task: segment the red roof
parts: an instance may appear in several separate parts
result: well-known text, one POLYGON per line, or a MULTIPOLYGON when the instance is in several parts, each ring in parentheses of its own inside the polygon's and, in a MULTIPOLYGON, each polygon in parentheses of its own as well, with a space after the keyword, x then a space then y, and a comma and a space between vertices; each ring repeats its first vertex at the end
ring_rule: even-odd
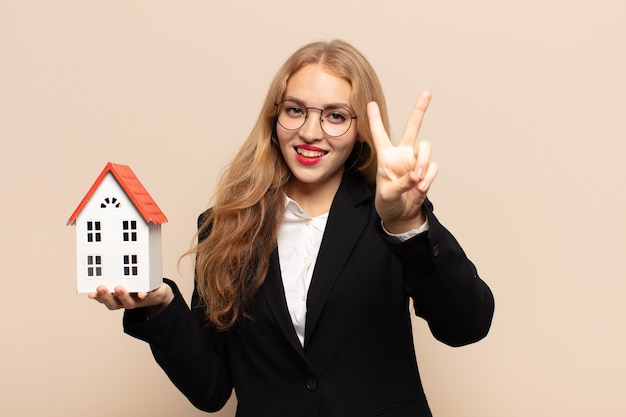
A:
POLYGON ((105 167, 99 176, 69 219, 67 224, 74 224, 78 215, 90 199, 97 188, 105 177, 107 173, 111 173, 147 223, 162 224, 167 222, 167 218, 133 172, 129 166, 109 162, 105 167))

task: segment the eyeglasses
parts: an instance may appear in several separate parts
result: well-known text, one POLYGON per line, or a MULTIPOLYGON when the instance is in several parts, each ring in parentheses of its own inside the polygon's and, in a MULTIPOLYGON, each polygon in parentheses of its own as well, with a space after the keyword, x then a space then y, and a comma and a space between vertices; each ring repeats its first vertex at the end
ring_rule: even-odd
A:
POLYGON ((323 108, 307 107, 302 103, 296 100, 288 99, 275 104, 276 108, 276 114, 278 123, 286 130, 297 130, 301 128, 309 117, 309 110, 316 110, 320 112, 320 125, 325 134, 331 137, 335 137, 342 136, 350 129, 353 119, 358 119, 347 108, 340 106, 328 106, 323 108))

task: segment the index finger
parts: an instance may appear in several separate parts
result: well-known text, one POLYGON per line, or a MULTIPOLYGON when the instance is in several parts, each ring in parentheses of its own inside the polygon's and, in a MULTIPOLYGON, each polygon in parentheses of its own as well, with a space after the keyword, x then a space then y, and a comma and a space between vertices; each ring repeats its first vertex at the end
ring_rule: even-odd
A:
POLYGON ((429 91, 423 91, 420 95, 405 127, 401 141, 401 145, 406 146, 414 146, 426 111, 428 108, 432 95, 429 91))
POLYGON ((386 131, 380 114, 380 110, 376 102, 370 102, 367 106, 367 111, 370 128, 371 133, 373 138, 373 144, 378 153, 386 146, 389 146, 391 143, 386 131))

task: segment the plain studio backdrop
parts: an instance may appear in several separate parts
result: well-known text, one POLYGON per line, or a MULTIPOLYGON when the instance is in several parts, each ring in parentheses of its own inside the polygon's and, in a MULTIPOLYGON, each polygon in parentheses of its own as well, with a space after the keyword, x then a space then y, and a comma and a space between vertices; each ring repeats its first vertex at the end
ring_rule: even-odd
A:
MULTIPOLYGON (((178 282, 188 301, 194 284, 190 260, 176 261, 192 242, 197 215, 208 206, 218 177, 253 125, 272 76, 288 55, 309 41, 343 38, 358 47, 376 68, 387 95, 394 135, 397 139, 421 89, 430 89, 434 96, 420 136, 433 142, 433 157, 441 168, 430 194, 440 219, 452 230, 495 293, 496 311, 491 334, 479 344, 456 349, 435 342, 422 319, 414 319, 416 349, 427 395, 436 417, 626 416, 626 188, 626 4, 623 0, 433 1, 370 0, 297 2, 244 0, 236 2, 141 0, 93 1, 0 0, 0 67, 1 273, 0 414, 4 416, 200 416, 154 363, 147 345, 121 333, 121 311, 111 312, 75 291, 75 232, 64 224, 108 161, 130 165, 170 220, 163 228, 164 274, 178 282)), ((234 399, 216 416, 234 416, 234 399)))

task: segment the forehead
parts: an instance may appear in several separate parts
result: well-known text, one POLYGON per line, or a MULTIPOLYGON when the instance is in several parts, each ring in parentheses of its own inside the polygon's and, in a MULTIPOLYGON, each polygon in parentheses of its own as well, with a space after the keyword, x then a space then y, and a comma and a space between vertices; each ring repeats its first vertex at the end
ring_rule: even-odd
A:
POLYGON ((323 106, 329 104, 343 103, 349 105, 352 91, 350 83, 346 80, 333 74, 326 68, 317 64, 303 67, 292 75, 287 83, 285 94, 285 98, 296 98, 307 105, 314 106, 323 106))

